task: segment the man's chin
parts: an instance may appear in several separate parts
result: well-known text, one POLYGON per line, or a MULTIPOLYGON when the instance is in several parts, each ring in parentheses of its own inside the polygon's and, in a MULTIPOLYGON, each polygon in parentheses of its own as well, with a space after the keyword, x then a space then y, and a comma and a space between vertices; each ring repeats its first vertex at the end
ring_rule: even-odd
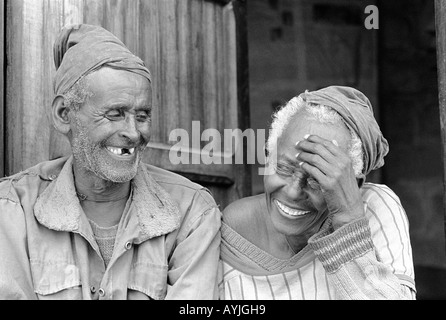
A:
POLYGON ((130 166, 128 165, 123 166, 115 165, 108 165, 105 167, 99 168, 98 172, 95 172, 95 175, 104 180, 109 181, 115 183, 124 183, 132 180, 136 175, 138 170, 138 166, 136 163, 130 166))
POLYGON ((131 180, 135 177, 137 173, 140 160, 139 153, 133 160, 129 162, 113 161, 108 161, 104 164, 102 164, 101 173, 101 177, 106 180, 117 183, 122 183, 127 182, 131 180))
POLYGON ((136 176, 137 170, 124 170, 126 171, 120 170, 116 170, 110 171, 105 172, 99 176, 104 180, 105 180, 116 183, 124 183, 130 181, 136 176))

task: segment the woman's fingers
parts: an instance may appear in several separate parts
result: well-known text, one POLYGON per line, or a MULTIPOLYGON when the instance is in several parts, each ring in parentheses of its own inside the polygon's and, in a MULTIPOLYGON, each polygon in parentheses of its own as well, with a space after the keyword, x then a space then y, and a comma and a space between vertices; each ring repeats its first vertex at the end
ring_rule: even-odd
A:
POLYGON ((304 152, 300 152, 296 157, 296 158, 299 163, 301 167, 305 164, 309 165, 316 168, 321 172, 326 175, 329 175, 332 170, 333 172, 333 166, 326 160, 318 154, 314 153, 304 152))
POLYGON ((296 145, 298 152, 295 157, 299 163, 307 163, 317 168, 326 175, 337 175, 344 167, 349 165, 351 159, 336 145, 337 141, 330 141, 315 135, 305 136, 305 140, 299 141, 296 145))
POLYGON ((308 152, 316 153, 320 153, 321 156, 327 152, 332 155, 337 156, 343 154, 343 152, 336 140, 328 140, 316 135, 305 135, 304 140, 296 142, 296 148, 301 149, 308 152))

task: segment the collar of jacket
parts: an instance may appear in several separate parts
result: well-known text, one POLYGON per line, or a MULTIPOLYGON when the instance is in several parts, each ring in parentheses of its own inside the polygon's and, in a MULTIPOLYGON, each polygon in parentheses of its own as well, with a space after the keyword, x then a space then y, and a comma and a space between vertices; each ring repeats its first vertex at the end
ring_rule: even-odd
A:
MULTIPOLYGON (((137 175, 132 181, 133 194, 131 206, 134 208, 130 212, 136 211, 137 220, 129 218, 129 222, 136 221, 137 227, 140 231, 140 241, 172 232, 179 227, 181 218, 178 208, 174 203, 168 193, 152 178, 143 164, 140 164, 137 175)), ((72 169, 73 157, 71 156, 64 165, 59 175, 42 193, 37 200, 34 209, 34 213, 37 220, 43 225, 50 229, 58 231, 78 232, 82 233, 81 226, 81 217, 85 215, 76 194, 72 169)), ((131 228, 136 226, 128 226, 131 228)))

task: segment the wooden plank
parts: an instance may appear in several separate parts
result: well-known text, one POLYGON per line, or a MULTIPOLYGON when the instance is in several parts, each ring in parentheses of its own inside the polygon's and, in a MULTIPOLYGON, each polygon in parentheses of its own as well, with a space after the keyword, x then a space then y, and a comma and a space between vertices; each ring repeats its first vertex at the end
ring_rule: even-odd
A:
MULTIPOLYGON (((84 1, 82 0, 64 0, 63 2, 62 21, 62 25, 64 26, 68 24, 78 24, 83 23, 84 1)), ((50 19, 57 18, 57 17, 46 16, 45 18, 50 19)))
POLYGON ((204 30, 203 35, 203 70, 204 78, 202 90, 203 90, 203 114, 204 120, 203 129, 207 129, 209 128, 222 130, 222 128, 218 126, 218 110, 225 107, 225 106, 217 104, 217 92, 225 89, 217 86, 217 69, 218 65, 217 56, 216 29, 225 27, 221 25, 216 25, 216 18, 215 20, 216 10, 222 10, 213 4, 204 2, 203 7, 203 22, 202 29, 204 30))
MULTIPOLYGON (((238 127, 243 130, 250 127, 249 87, 249 72, 248 49, 247 18, 247 7, 246 0, 234 0, 232 2, 234 14, 235 33, 233 37, 236 41, 235 45, 236 74, 236 87, 233 89, 236 93, 236 103, 238 107, 238 127)), ((250 167, 247 163, 246 159, 247 149, 245 145, 244 148, 245 161, 243 165, 236 165, 235 172, 235 176, 239 178, 236 182, 237 189, 236 196, 239 197, 245 197, 252 194, 252 183, 250 167)), ((232 198, 231 201, 236 199, 232 198)))
MULTIPOLYGON (((225 124, 226 128, 238 128, 242 130, 248 127, 245 123, 240 123, 239 119, 242 119, 245 111, 240 110, 243 106, 239 101, 239 85, 238 81, 240 71, 245 69, 249 66, 240 64, 244 62, 248 63, 247 59, 240 62, 239 61, 243 55, 239 56, 242 52, 238 42, 243 42, 237 39, 238 33, 237 17, 236 15, 235 8, 231 10, 222 10, 222 23, 224 27, 223 41, 223 48, 224 56, 219 59, 223 60, 225 71, 224 83, 223 85, 226 91, 225 104, 225 124)), ((249 112, 249 107, 247 111, 249 112)))
POLYGON ((226 50, 225 41, 226 27, 224 19, 224 10, 216 10, 215 17, 215 21, 217 26, 215 31, 216 45, 215 43, 216 49, 216 82, 215 84, 218 89, 216 98, 218 125, 219 130, 232 129, 236 127, 236 125, 231 123, 225 117, 228 107, 227 100, 228 102, 229 93, 227 89, 227 75, 228 71, 227 66, 226 50))
POLYGON ((167 142, 171 131, 178 128, 180 123, 179 116, 179 109, 178 74, 179 64, 177 45, 177 36, 175 0, 164 0, 159 2, 158 8, 160 17, 160 61, 161 81, 159 89, 161 90, 162 102, 159 109, 161 113, 159 117, 163 119, 163 127, 161 133, 161 141, 167 142))
MULTIPOLYGON (((438 86, 439 96, 439 103, 440 119, 442 142, 443 168, 443 186, 446 191, 446 3, 442 0, 435 0, 435 19, 436 31, 437 53, 438 86)), ((445 232, 446 234, 446 193, 443 193, 443 201, 445 232)))
POLYGON ((190 66, 188 74, 189 83, 188 84, 188 89, 190 93, 190 108, 192 121, 200 121, 202 124, 204 119, 203 100, 203 92, 202 90, 204 78, 203 73, 203 34, 204 30, 202 29, 203 21, 203 1, 195 1, 193 0, 189 2, 190 9, 188 18, 189 24, 189 45, 187 50, 188 62, 190 66))
POLYGON ((139 20, 145 17, 140 17, 139 7, 140 9, 140 0, 134 0, 130 1, 126 0, 124 9, 125 15, 125 21, 126 21, 125 25, 124 36, 123 40, 130 50, 132 52, 138 56, 140 55, 140 44, 139 37, 140 31, 139 26, 140 28, 139 20))
POLYGON ((159 118, 162 117, 162 109, 160 87, 160 43, 159 28, 160 28, 158 8, 160 0, 152 0, 150 1, 141 1, 140 6, 140 34, 139 38, 141 51, 140 58, 147 64, 152 76, 152 89, 153 95, 152 128, 154 128, 152 134, 151 141, 156 142, 164 142, 160 135, 162 120, 159 118))
POLYGON ((93 25, 97 25, 104 26, 105 20, 105 7, 107 0, 85 0, 83 15, 83 19, 85 23, 93 25))
POLYGON ((9 174, 20 171, 47 158, 49 142, 49 124, 45 109, 45 104, 42 93, 45 87, 41 77, 44 73, 42 44, 44 43, 43 30, 43 0, 32 1, 28 0, 8 2, 7 43, 9 61, 7 71, 7 91, 6 112, 8 120, 6 127, 7 136, 6 147, 6 152, 8 159, 6 167, 9 174))
POLYGON ((180 99, 179 100, 179 127, 189 131, 191 130, 192 114, 190 110, 191 104, 189 86, 188 87, 189 80, 188 75, 191 67, 188 62, 188 46, 190 34, 189 23, 189 15, 190 1, 177 1, 176 14, 177 25, 178 43, 177 42, 178 50, 178 90, 180 99))
POLYGON ((5 136, 4 134, 5 130, 4 126, 5 120, 5 90, 4 92, 5 86, 5 72, 4 68, 5 62, 5 48, 4 43, 5 35, 4 22, 6 18, 5 14, 6 12, 6 3, 4 0, 0 5, 0 76, 0 138, 0 178, 4 176, 5 172, 5 136))
POLYGON ((139 13, 140 4, 140 0, 134 0, 130 1, 126 0, 106 0, 103 7, 103 13, 104 17, 102 25, 116 36, 128 47, 130 51, 137 55, 139 54, 139 48, 140 44, 139 37, 140 32, 139 27, 140 11, 139 13))
POLYGON ((125 26, 127 22, 126 19, 126 3, 123 2, 127 0, 109 0, 105 2, 104 11, 104 23, 103 27, 112 33, 122 41, 125 43, 125 26))
POLYGON ((21 91, 22 87, 21 82, 21 71, 16 67, 21 65, 20 59, 21 55, 23 41, 22 36, 22 13, 23 3, 20 1, 7 1, 6 27, 6 54, 8 58, 8 62, 6 68, 6 85, 5 116, 7 120, 5 124, 5 175, 9 175, 17 171, 17 167, 22 165, 20 164, 21 157, 22 145, 21 141, 22 126, 19 120, 23 105, 21 91), (13 113, 9 106, 15 106, 13 113))

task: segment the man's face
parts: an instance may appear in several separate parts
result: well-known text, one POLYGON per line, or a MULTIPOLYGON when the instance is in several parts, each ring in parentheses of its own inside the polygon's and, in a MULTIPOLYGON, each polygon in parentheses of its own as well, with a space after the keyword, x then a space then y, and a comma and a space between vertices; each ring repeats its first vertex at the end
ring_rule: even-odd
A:
POLYGON ((337 126, 330 124, 323 124, 306 115, 305 111, 301 111, 294 117, 277 142, 277 166, 271 175, 264 175, 264 184, 268 211, 274 226, 280 232, 288 236, 296 236, 305 235, 309 237, 315 233, 327 216, 325 199, 317 181, 303 171, 295 157, 299 150, 295 145, 297 141, 302 141, 306 134, 314 134, 328 140, 336 140, 345 153, 350 140, 350 134, 346 126, 337 126))
POLYGON ((142 154, 150 139, 152 98, 151 85, 147 79, 137 74, 125 71, 108 68, 103 68, 87 76, 89 88, 92 94, 80 108, 79 111, 73 113, 71 131, 71 144, 76 166, 94 174, 104 180, 121 183, 131 180, 136 174, 138 165, 142 154))

